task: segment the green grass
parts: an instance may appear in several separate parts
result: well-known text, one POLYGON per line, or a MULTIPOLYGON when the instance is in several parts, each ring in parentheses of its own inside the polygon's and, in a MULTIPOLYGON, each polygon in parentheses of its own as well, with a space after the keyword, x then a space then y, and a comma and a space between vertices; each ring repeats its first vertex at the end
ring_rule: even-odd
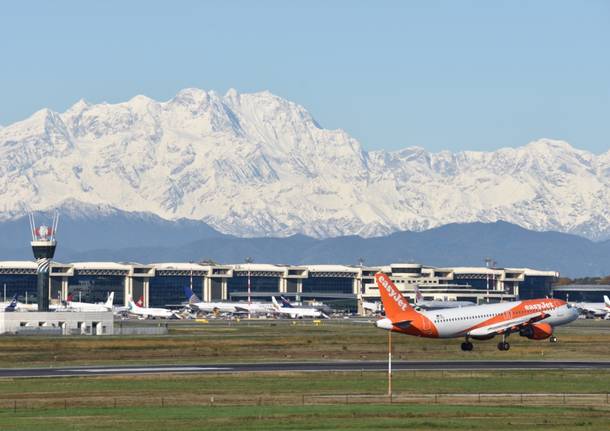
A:
POLYGON ((348 406, 334 405, 330 406, 251 406, 207 407, 201 406, 157 408, 107 408, 55 409, 11 412, 6 410, 0 411, 0 422, 3 430, 42 430, 46 431, 85 430, 114 430, 121 429, 154 431, 171 429, 190 430, 304 430, 416 430, 439 429, 468 430, 472 429, 489 430, 606 430, 610 419, 610 413, 606 410, 591 408, 586 409, 518 406, 514 407, 423 405, 354 405, 348 406))
MULTIPOLYGON (((118 396, 149 397, 195 397, 215 395, 243 395, 248 396, 294 394, 385 394, 387 382, 385 372, 323 372, 317 373, 291 372, 285 373, 197 374, 121 376, 111 377, 73 377, 37 379, 33 378, 2 379, 0 386, 0 400, 61 398, 75 399, 90 396, 114 397, 118 396)), ((610 391, 610 371, 605 370, 567 371, 455 371, 448 372, 434 371, 395 371, 393 378, 394 392, 414 394, 429 393, 596 393, 604 394, 610 391)))
MULTIPOLYGON (((170 335, 142 337, 0 337, 0 367, 39 367, 69 365, 115 364, 206 363, 293 360, 354 359, 385 360, 387 345, 386 333, 370 325, 336 321, 324 321, 322 326, 314 326, 311 321, 302 321, 294 324, 284 321, 242 321, 238 323, 220 321, 207 324, 188 322, 172 322, 170 335)), ((496 347, 497 340, 475 342, 475 349, 472 353, 459 351, 460 339, 438 340, 398 335, 394 336, 394 359, 430 360, 441 359, 588 359, 607 360, 610 356, 610 322, 579 322, 557 329, 560 343, 552 344, 547 341, 533 341, 514 335, 510 337, 511 351, 499 352, 496 347)))

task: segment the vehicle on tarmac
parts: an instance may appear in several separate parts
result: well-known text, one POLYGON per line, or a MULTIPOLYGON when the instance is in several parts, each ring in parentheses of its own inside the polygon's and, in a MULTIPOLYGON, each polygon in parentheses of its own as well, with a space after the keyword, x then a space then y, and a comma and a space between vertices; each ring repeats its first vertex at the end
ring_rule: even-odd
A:
POLYGON ((377 320, 376 326, 383 329, 415 336, 430 338, 465 338, 460 348, 465 351, 473 350, 472 340, 487 340, 501 335, 502 339, 498 344, 498 349, 504 351, 509 350, 510 346, 507 339, 510 334, 515 333, 527 338, 537 340, 549 339, 554 343, 558 340, 553 334, 554 327, 568 323, 578 318, 578 311, 564 301, 557 299, 537 299, 496 303, 496 304, 475 305, 467 307, 424 311, 417 311, 407 301, 386 274, 377 273, 375 277, 386 314, 385 318, 377 320))

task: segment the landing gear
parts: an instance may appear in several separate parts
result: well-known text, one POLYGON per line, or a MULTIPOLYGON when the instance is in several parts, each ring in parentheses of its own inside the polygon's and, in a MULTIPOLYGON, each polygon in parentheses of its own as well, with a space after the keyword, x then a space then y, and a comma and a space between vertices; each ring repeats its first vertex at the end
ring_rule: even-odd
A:
POLYGON ((506 340, 510 332, 507 331, 502 334, 502 341, 498 343, 498 349, 502 351, 507 351, 510 349, 510 345, 506 340))
POLYGON ((558 341, 557 337, 555 336, 551 336, 549 340, 552 343, 557 343, 558 341))
POLYGON ((473 345, 471 342, 467 341, 461 344, 461 350, 464 351, 472 351, 473 349, 473 345))
POLYGON ((499 342, 497 346, 499 350, 503 351, 507 351, 510 349, 510 345, 508 342, 504 341, 503 342, 499 342))

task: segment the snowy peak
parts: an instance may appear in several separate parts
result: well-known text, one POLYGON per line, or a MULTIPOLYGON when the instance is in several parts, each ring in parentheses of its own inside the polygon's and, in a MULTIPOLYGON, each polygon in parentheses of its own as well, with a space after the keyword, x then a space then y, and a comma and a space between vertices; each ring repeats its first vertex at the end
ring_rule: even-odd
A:
POLYGON ((286 236, 300 233, 318 237, 349 235, 377 236, 400 230, 421 230, 449 223, 504 220, 531 229, 577 233, 595 239, 610 238, 610 152, 599 155, 576 149, 561 140, 541 139, 518 148, 505 148, 492 152, 465 151, 432 153, 416 146, 397 151, 364 151, 359 142, 342 130, 324 130, 304 107, 267 92, 241 93, 232 88, 224 94, 189 87, 163 103, 141 95, 121 103, 91 104, 81 99, 62 114, 45 109, 20 122, 0 128, 0 217, 7 219, 23 213, 24 208, 45 209, 62 206, 76 213, 113 209, 130 212, 147 212, 168 219, 186 218, 200 220, 225 233, 241 236, 286 236))

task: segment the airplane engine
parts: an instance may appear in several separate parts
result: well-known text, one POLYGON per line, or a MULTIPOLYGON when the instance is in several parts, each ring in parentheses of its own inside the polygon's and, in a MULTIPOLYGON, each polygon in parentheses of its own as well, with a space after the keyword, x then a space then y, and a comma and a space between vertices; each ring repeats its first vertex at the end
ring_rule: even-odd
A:
POLYGON ((541 340, 546 339, 552 336, 553 332, 552 326, 546 323, 537 323, 521 328, 519 332, 520 336, 528 337, 526 338, 536 340, 541 340))

